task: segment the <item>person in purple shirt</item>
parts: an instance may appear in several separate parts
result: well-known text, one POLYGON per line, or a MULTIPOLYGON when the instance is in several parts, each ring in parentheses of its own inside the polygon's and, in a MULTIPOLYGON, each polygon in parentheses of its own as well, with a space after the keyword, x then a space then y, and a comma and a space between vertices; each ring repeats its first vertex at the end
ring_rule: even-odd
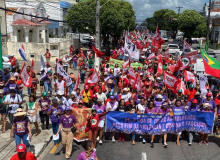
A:
MULTIPOLYGON (((145 113, 150 114, 157 114, 158 112, 157 108, 154 106, 154 102, 152 101, 151 100, 148 104, 148 107, 145 108, 145 113)), ((153 143, 155 135, 151 135, 151 143, 150 141, 151 147, 154 147, 154 144, 153 143)), ((145 138, 145 135, 143 135, 143 138, 145 138)))
POLYGON ((188 100, 188 96, 184 96, 184 100, 182 102, 182 106, 183 106, 185 111, 188 111, 192 103, 188 100))
MULTIPOLYGON (((105 116, 103 116, 99 118, 99 124, 98 122, 99 131, 99 135, 98 140, 99 138, 99 143, 102 144, 103 129, 105 122, 105 116)), ((97 112, 97 114, 103 113, 106 112, 106 106, 102 104, 102 100, 100 99, 97 100, 97 105, 94 105, 93 108, 96 108, 97 112)))
MULTIPOLYGON (((193 99, 191 106, 188 108, 188 111, 200 111, 200 106, 196 104, 198 104, 198 103, 197 99, 193 99)), ((189 131, 189 146, 193 145, 192 144, 193 138, 195 134, 195 132, 189 131)))
POLYGON ((77 121, 74 115, 72 114, 71 113, 71 108, 68 106, 66 106, 65 109, 65 114, 61 116, 60 120, 59 121, 59 127, 57 132, 56 135, 58 135, 62 127, 62 131, 61 134, 62 138, 63 150, 64 150, 66 159, 69 159, 72 152, 72 144, 74 136, 71 130, 71 129, 77 122, 77 121))
MULTIPOLYGON (((49 106, 47 114, 50 115, 50 119, 52 123, 52 128, 54 136, 56 134, 58 130, 60 117, 62 116, 64 111, 63 110, 62 106, 58 105, 58 100, 55 98, 53 98, 52 100, 52 104, 53 105, 49 106)), ((57 147, 59 144, 58 145, 59 140, 58 138, 58 140, 54 140, 54 143, 57 147)))
POLYGON ((203 100, 203 103, 209 103, 210 105, 210 109, 213 113, 214 111, 216 115, 217 112, 217 109, 215 101, 211 99, 212 94, 210 93, 212 92, 208 92, 206 95, 206 99, 203 100))
MULTIPOLYGON (((172 111, 174 112, 181 111, 185 111, 183 107, 182 105, 181 107, 181 100, 179 99, 177 99, 175 103, 175 106, 172 107, 172 111)), ((177 134, 177 142, 176 140, 177 145, 180 145, 179 138, 180 140, 180 136, 182 132, 175 133, 177 134)))
POLYGON ((81 142, 83 143, 81 144, 85 151, 82 152, 78 155, 77 160, 98 160, 96 153, 94 149, 93 143, 90 141, 83 141, 85 142, 81 142))
POLYGON ((112 75, 110 75, 109 78, 106 83, 107 83, 107 87, 110 88, 111 88, 111 93, 114 93, 114 90, 116 83, 114 79, 114 76, 112 75))
MULTIPOLYGON (((169 106, 167 102, 165 102, 161 105, 163 106, 159 109, 158 114, 162 115, 163 114, 167 114, 169 111, 169 106)), ((167 147, 168 144, 166 142, 167 138, 167 134, 164 134, 164 142, 163 146, 166 147, 167 147)), ((162 143, 162 135, 160 135, 160 137, 159 142, 162 143)))
POLYGON ((156 95, 156 100, 154 102, 154 106, 159 110, 161 107, 163 102, 162 98, 163 100, 163 96, 161 94, 157 94, 159 95, 156 95))

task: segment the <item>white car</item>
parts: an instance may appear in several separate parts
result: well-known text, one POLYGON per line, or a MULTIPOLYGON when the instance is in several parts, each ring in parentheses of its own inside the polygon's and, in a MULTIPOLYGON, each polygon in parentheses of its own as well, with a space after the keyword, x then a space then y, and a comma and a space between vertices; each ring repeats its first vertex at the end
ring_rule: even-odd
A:
POLYGON ((175 53, 180 51, 178 44, 168 44, 167 48, 169 49, 169 54, 173 54, 174 56, 175 53))

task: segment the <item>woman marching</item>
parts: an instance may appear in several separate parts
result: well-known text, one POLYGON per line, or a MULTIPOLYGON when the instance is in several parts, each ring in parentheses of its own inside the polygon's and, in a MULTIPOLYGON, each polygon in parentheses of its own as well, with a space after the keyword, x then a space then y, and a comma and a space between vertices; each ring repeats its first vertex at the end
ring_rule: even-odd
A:
POLYGON ((62 131, 61 134, 62 138, 63 150, 65 151, 65 155, 66 159, 69 159, 72 151, 72 146, 73 138, 74 136, 72 130, 71 132, 71 128, 77 123, 75 116, 71 114, 71 108, 68 106, 66 106, 65 109, 65 114, 61 116, 61 117, 59 121, 59 127, 57 132, 56 135, 58 135, 62 127, 62 131))

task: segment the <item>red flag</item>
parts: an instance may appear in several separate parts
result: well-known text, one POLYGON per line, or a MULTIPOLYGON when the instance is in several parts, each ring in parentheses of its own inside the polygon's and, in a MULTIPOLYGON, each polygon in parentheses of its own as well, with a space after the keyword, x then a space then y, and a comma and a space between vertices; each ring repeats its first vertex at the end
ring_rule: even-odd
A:
POLYGON ((185 81, 192 81, 194 86, 196 85, 196 78, 194 74, 192 72, 184 70, 184 73, 185 81))
POLYGON ((148 61, 149 60, 156 57, 155 53, 151 53, 148 57, 148 61))
POLYGON ((130 84, 133 86, 135 83, 136 76, 134 71, 132 67, 131 66, 129 67, 128 76, 130 80, 130 84))
POLYGON ((31 70, 29 71, 33 71, 34 69, 34 59, 32 59, 31 66, 31 70))
POLYGON ((78 75, 75 86, 74 91, 76 91, 76 90, 79 86, 79 73, 78 75))
POLYGON ((130 66, 131 63, 130 58, 129 60, 121 64, 123 68, 127 68, 125 67, 130 66))
POLYGON ((163 72, 163 77, 165 86, 170 89, 175 90, 176 89, 178 84, 179 84, 179 80, 174 76, 173 75, 166 72, 163 72))
POLYGON ((139 72, 136 76, 135 85, 136 83, 135 87, 136 85, 137 91, 141 91, 142 90, 141 81, 140 75, 139 72))
POLYGON ((20 77, 22 80, 23 85, 27 87, 31 87, 32 82, 32 78, 31 77, 27 71, 27 70, 26 66, 25 61, 20 72, 20 77))
POLYGON ((169 49, 167 48, 164 54, 166 60, 167 59, 169 58, 169 49))
POLYGON ((159 60, 158 67, 157 70, 157 74, 156 72, 155 76, 158 77, 162 74, 163 68, 162 60, 160 59, 159 60))
POLYGON ((175 70, 175 66, 173 65, 171 65, 166 68, 171 71, 173 73, 175 70))
POLYGON ((184 94, 184 93, 186 89, 186 87, 183 81, 181 80, 179 80, 178 89, 178 90, 181 89, 183 94, 184 94))
POLYGON ((92 75, 91 74, 91 79, 90 77, 88 78, 87 79, 85 83, 85 84, 94 85, 99 81, 99 76, 96 70, 95 69, 92 75))
POLYGON ((189 58, 190 62, 190 64, 194 64, 197 63, 197 52, 199 51, 194 51, 189 53, 185 56, 188 58, 189 58))
POLYGON ((158 25, 157 26, 154 40, 156 42, 153 43, 152 41, 152 45, 156 46, 157 48, 161 49, 161 45, 165 43, 165 42, 161 37, 158 25))
POLYGON ((103 53, 92 45, 91 45, 93 49, 96 54, 97 57, 100 57, 105 55, 105 53, 103 53))
POLYGON ((191 47, 185 40, 184 42, 183 51, 186 51, 184 50, 189 51, 187 50, 191 51, 191 47))

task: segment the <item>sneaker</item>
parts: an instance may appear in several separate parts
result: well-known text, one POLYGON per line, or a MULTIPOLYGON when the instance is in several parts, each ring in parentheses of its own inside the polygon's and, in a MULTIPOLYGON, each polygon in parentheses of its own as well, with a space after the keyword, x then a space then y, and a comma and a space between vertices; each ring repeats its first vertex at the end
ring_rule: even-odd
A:
POLYGON ((152 142, 150 142, 151 147, 154 147, 154 143, 152 142))
POLYGON ((140 139, 144 138, 142 137, 144 136, 140 135, 140 139))
POLYGON ((115 141, 115 138, 113 136, 112 138, 112 143, 116 142, 115 141))
POLYGON ((99 140, 99 144, 102 144, 102 140, 99 140))
POLYGON ((168 146, 168 145, 165 141, 163 146, 165 147, 168 146))
POLYGON ((193 145, 191 144, 193 143, 188 143, 189 146, 193 145))
POLYGON ((96 148, 95 148, 92 150, 96 152, 96 148))
POLYGON ((125 141, 125 139, 122 139, 123 144, 125 141))
POLYGON ((159 141, 159 143, 162 143, 162 138, 160 138, 159 141))
POLYGON ((208 144, 205 140, 204 143, 205 145, 209 145, 208 144))
POLYGON ((146 142, 146 141, 143 137, 143 144, 147 143, 146 142))
POLYGON ((97 141, 99 141, 99 135, 97 138, 97 141))
POLYGON ((121 142, 123 140, 120 138, 118 138, 118 142, 121 142))
POLYGON ((203 142, 199 142, 199 145, 203 144, 201 143, 203 142))

